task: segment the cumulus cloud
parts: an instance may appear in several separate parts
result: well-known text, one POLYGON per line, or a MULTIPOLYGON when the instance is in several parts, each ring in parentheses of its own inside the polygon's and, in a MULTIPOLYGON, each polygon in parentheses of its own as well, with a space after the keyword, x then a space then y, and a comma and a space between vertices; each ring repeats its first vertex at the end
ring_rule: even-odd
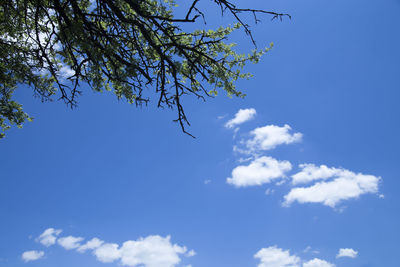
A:
POLYGON ((338 258, 343 257, 345 257, 356 258, 358 254, 358 252, 351 248, 340 248, 338 253, 336 257, 338 258))
POLYGON ((306 183, 313 182, 311 181, 318 180, 327 179, 344 172, 346 172, 345 170, 341 169, 334 168, 330 168, 325 165, 315 166, 317 165, 311 164, 300 164, 299 166, 302 170, 296 174, 292 175, 292 184, 297 185, 297 184, 306 183))
POLYGON ((256 258, 260 260, 260 264, 258 264, 258 267, 300 267, 300 258, 294 255, 290 255, 290 254, 289 250, 284 250, 275 246, 269 246, 271 247, 263 248, 257 252, 254 256, 256 258))
POLYGON ((318 259, 319 258, 315 258, 311 260, 303 263, 303 267, 335 267, 335 265, 324 260, 318 259))
POLYGON ((32 261, 34 261, 43 258, 45 253, 42 251, 30 250, 32 251, 27 251, 23 252, 21 258, 22 256, 23 261, 27 262, 32 261))
POLYGON ((260 185, 264 184, 269 183, 273 180, 284 177, 286 172, 290 171, 292 167, 290 161, 279 161, 271 157, 263 156, 254 160, 248 165, 242 165, 237 167, 232 170, 232 177, 227 178, 227 183, 231 184, 237 187, 242 187, 260 185))
POLYGON ((299 173, 294 175, 297 179, 295 183, 314 180, 331 178, 331 180, 318 182, 311 186, 307 187, 298 187, 292 188, 290 192, 284 197, 284 206, 290 206, 293 202, 304 203, 321 203, 327 206, 334 207, 341 201, 356 198, 367 193, 376 193, 378 190, 378 185, 381 178, 370 175, 365 175, 360 173, 356 173, 343 169, 328 168, 323 165, 319 167, 308 164, 304 164, 300 166, 304 169, 299 173))
POLYGON ((95 249, 93 253, 99 261, 103 262, 104 263, 108 263, 112 262, 121 258, 121 253, 119 249, 117 248, 119 247, 118 244, 110 243, 106 243, 104 244, 103 244, 99 247, 95 249))
POLYGON ((57 237, 62 231, 62 230, 51 228, 49 228, 45 230, 36 240, 47 247, 55 244, 56 242, 57 237))
POLYGON ((82 237, 66 236, 68 237, 63 237, 58 239, 58 241, 57 241, 59 245, 68 250, 79 248, 81 246, 80 243, 83 239, 82 237))
POLYGON ((255 129, 250 132, 251 138, 244 142, 246 149, 241 152, 254 153, 260 151, 265 151, 273 149, 279 145, 285 144, 289 144, 301 141, 302 137, 302 133, 296 133, 290 134, 291 127, 287 124, 282 127, 274 125, 269 125, 261 127, 255 129))
MULTIPOLYGON (((321 259, 315 258, 311 260, 307 261, 302 260, 301 258, 295 255, 291 255, 289 250, 284 250, 275 246, 271 246, 266 248, 263 248, 256 253, 253 257, 260 259, 260 263, 259 263, 258 267, 301 267, 299 266, 306 267, 335 267, 335 265, 326 261, 321 259)), ((308 246, 305 251, 309 252, 312 248, 308 246)))
MULTIPOLYGON (((140 238, 136 240, 128 240, 121 245, 113 243, 107 243, 95 237, 83 244, 80 243, 84 240, 82 237, 67 236, 58 238, 57 243, 67 250, 75 250, 81 253, 89 251, 95 256, 98 261, 105 263, 117 262, 121 265, 126 266, 139 267, 171 267, 175 266, 181 262, 181 256, 192 257, 197 253, 193 250, 188 250, 186 247, 171 243, 171 236, 164 237, 157 235, 151 235, 144 238, 140 238)), ((23 259, 27 261, 37 259, 43 256, 44 252, 28 251, 23 254, 23 259)), ((61 230, 56 230, 49 228, 40 237, 46 237, 61 233, 61 230)), ((54 244, 57 239, 52 239, 50 243, 54 244)))
POLYGON ((253 119, 256 114, 256 110, 254 108, 250 108, 248 109, 239 109, 239 111, 235 114, 234 118, 228 121, 225 125, 225 127, 230 128, 234 128, 234 127, 243 123, 249 120, 253 119))
POLYGON ((121 254, 121 261, 122 265, 131 266, 141 266, 143 265, 149 267, 171 267, 177 265, 181 261, 179 255, 185 253, 187 250, 187 248, 175 244, 171 244, 170 239, 170 235, 164 238, 156 235, 157 236, 149 236, 145 238, 141 238, 136 241, 128 241, 124 242, 120 250, 121 254))
POLYGON ((82 253, 86 251, 87 250, 92 250, 97 248, 101 246, 101 245, 105 242, 97 238, 93 238, 85 243, 85 244, 77 248, 78 252, 82 252, 82 253))

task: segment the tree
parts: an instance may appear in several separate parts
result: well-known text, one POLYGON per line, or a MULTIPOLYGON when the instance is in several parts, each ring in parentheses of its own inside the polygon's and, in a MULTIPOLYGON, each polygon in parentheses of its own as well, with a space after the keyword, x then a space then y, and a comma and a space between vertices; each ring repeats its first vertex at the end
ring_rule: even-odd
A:
POLYGON ((199 98, 216 95, 219 89, 225 90, 229 96, 244 97, 243 93, 236 89, 235 81, 240 78, 249 78, 251 74, 243 72, 243 66, 248 62, 256 62, 270 47, 260 50, 255 49, 247 55, 236 53, 233 49, 235 44, 227 42, 228 34, 242 27, 251 40, 255 44, 250 28, 241 18, 242 13, 251 13, 257 23, 257 14, 264 13, 272 15, 272 19, 290 15, 260 10, 239 8, 227 0, 212 0, 222 13, 230 13, 236 21, 232 26, 209 30, 201 29, 190 31, 181 30, 188 24, 205 23, 205 13, 198 6, 199 0, 190 1, 184 16, 178 17, 174 16, 173 11, 176 4, 171 0, 1 0, 0 15, 0 123, 2 130, 0 138, 4 136, 4 131, 14 124, 21 127, 24 122, 32 119, 22 109, 22 105, 13 100, 12 96, 18 85, 25 84, 33 88, 34 94, 44 101, 59 98, 72 108, 76 105, 81 83, 86 84, 95 91, 113 91, 119 99, 125 99, 130 103, 140 105, 149 101, 145 88, 155 90, 159 107, 175 108, 177 112, 177 121, 185 133, 185 124, 189 125, 182 103, 182 95, 193 95, 199 98))

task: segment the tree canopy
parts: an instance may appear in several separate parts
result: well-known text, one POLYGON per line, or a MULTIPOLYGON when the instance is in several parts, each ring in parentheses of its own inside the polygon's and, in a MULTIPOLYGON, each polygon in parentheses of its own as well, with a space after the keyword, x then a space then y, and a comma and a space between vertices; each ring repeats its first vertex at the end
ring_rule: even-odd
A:
POLYGON ((189 124, 181 99, 182 95, 191 95, 203 99, 208 96, 216 95, 219 90, 225 90, 229 96, 245 96, 242 92, 235 87, 235 81, 241 78, 249 78, 251 74, 244 72, 243 67, 248 62, 258 62, 259 58, 271 47, 256 49, 247 54, 240 54, 234 51, 235 44, 228 42, 227 38, 234 30, 242 28, 255 45, 250 26, 240 17, 244 13, 251 13, 258 22, 257 15, 263 13, 271 15, 273 19, 289 15, 261 10, 240 8, 226 0, 211 0, 222 14, 230 13, 235 21, 231 26, 214 29, 205 29, 206 11, 199 9, 199 0, 191 0, 183 16, 179 17, 174 14, 176 3, 171 0, 2 0, 0 8, 0 125, 1 129, 0 138, 4 136, 4 131, 14 124, 20 127, 27 120, 31 120, 30 116, 22 110, 22 105, 13 99, 13 94, 18 86, 24 84, 33 88, 34 94, 44 100, 60 99, 70 106, 75 106, 83 84, 87 85, 95 91, 112 91, 120 99, 124 99, 133 104, 140 105, 149 101, 150 92, 155 92, 157 105, 161 107, 175 108, 177 112, 177 120, 185 133, 185 124, 189 124), (188 24, 195 24, 196 30, 184 30, 188 24), (196 23, 201 23, 199 29, 196 23))

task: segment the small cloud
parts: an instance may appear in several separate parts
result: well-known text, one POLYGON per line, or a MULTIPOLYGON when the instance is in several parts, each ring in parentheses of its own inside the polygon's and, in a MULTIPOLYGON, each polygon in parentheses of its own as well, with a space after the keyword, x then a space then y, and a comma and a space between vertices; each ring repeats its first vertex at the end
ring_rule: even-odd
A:
POLYGON ((273 189, 268 188, 265 192, 266 195, 269 195, 273 194, 275 190, 273 189))
POLYGON ((282 180, 276 182, 275 185, 279 186, 285 183, 286 181, 282 179, 282 180))
POLYGON ((300 267, 299 262, 300 264, 300 258, 294 255, 290 255, 290 251, 288 250, 284 250, 275 246, 269 246, 271 247, 263 248, 257 252, 254 256, 254 258, 256 258, 260 260, 260 265, 259 263, 258 267, 300 267))
POLYGON ((227 183, 233 185, 237 187, 243 187, 260 185, 264 184, 269 183, 274 180, 285 177, 286 172, 290 171, 292 167, 290 161, 279 161, 271 157, 263 156, 254 160, 247 166, 243 165, 237 167, 232 170, 232 177, 227 179, 227 183))
POLYGON ((356 258, 358 254, 358 252, 351 248, 340 248, 338 253, 336 257, 336 258, 345 257, 356 258))
POLYGON ((378 196, 380 199, 384 199, 385 198, 384 194, 379 194, 379 196, 378 196))
POLYGON ((311 260, 303 263, 303 267, 335 267, 335 265, 324 260, 318 259, 319 258, 315 258, 311 260))
POLYGON ((81 246, 80 243, 83 239, 82 237, 66 236, 68 237, 63 237, 58 239, 58 244, 64 248, 64 249, 69 250, 73 249, 78 248, 81 246))
POLYGON ((303 251, 304 253, 308 253, 311 249, 311 246, 307 246, 303 251))
POLYGON ((196 255, 197 254, 193 249, 188 252, 186 254, 187 257, 192 257, 196 255))
POLYGON ((255 129, 250 132, 251 138, 243 142, 246 148, 241 150, 236 148, 237 151, 243 153, 251 154, 257 153, 261 151, 267 151, 273 149, 279 145, 285 144, 289 144, 301 141, 302 137, 302 133, 290 133, 291 127, 287 124, 282 127, 274 125, 269 125, 261 127, 255 129))
POLYGON ((45 253, 42 251, 30 250, 32 251, 27 251, 23 252, 22 256, 22 260, 26 262, 33 261, 43 258, 45 253))
POLYGON ((64 65, 60 68, 59 73, 59 75, 65 79, 69 78, 75 75, 75 71, 71 69, 68 65, 64 65))
POLYGON ((225 125, 226 128, 234 128, 234 127, 243 123, 249 120, 253 119, 256 114, 256 110, 254 108, 250 108, 248 109, 241 109, 236 113, 234 118, 228 121, 225 125))
POLYGON ((211 179, 206 179, 208 180, 204 180, 204 184, 206 185, 210 183, 211 183, 211 179))
POLYGON ((217 119, 220 120, 224 119, 227 115, 226 113, 225 115, 223 115, 217 116, 217 119))
POLYGON ((245 158, 239 158, 237 161, 237 162, 242 163, 243 163, 253 160, 253 157, 249 157, 245 158))
POLYGON ((56 242, 57 236, 63 231, 61 230, 52 228, 48 228, 35 240, 38 242, 39 242, 45 246, 48 247, 55 244, 56 242))

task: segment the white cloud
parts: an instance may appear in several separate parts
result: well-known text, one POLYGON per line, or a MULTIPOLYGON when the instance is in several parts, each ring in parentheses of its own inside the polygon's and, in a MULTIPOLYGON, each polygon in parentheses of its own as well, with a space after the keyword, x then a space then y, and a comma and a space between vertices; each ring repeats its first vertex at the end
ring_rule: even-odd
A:
POLYGON ((237 187, 242 187, 260 185, 272 182, 272 180, 285 177, 285 173, 291 170, 292 167, 290 161, 279 161, 271 157, 263 156, 254 160, 247 166, 242 165, 237 167, 232 170, 232 177, 227 179, 227 183, 231 184, 237 187))
POLYGON ((266 195, 269 195, 273 194, 275 190, 273 189, 268 188, 265 192, 266 195))
POLYGON ((73 76, 74 74, 75 76, 75 71, 71 69, 68 65, 62 65, 59 71, 60 76, 64 78, 68 78, 73 76))
POLYGON ((141 266, 143 265, 147 267, 170 267, 174 266, 180 262, 179 254, 183 254, 187 251, 187 247, 182 247, 175 244, 171 244, 170 239, 170 235, 164 238, 160 236, 156 235, 157 236, 149 236, 145 238, 141 238, 136 241, 125 241, 120 249, 121 255, 121 261, 122 265, 131 266, 141 266))
POLYGON ((43 258, 45 253, 42 251, 30 250, 32 251, 27 251, 23 252, 22 257, 23 261, 27 262, 32 261, 39 260, 37 259, 43 258))
POLYGON ((344 169, 330 168, 325 165, 317 166, 313 164, 300 164, 299 166, 302 170, 292 176, 292 184, 308 183, 312 181, 317 180, 327 179, 339 174, 346 171, 344 169))
POLYGON ((265 151, 273 149, 277 146, 283 144, 288 144, 301 141, 302 137, 302 133, 290 133, 291 127, 287 124, 282 127, 274 125, 269 125, 262 127, 257 128, 250 132, 252 138, 244 142, 247 149, 242 152, 252 153, 260 151, 265 151))
MULTIPOLYGON (((120 246, 114 243, 106 243, 98 238, 93 238, 82 245, 79 243, 85 239, 81 237, 68 236, 59 238, 57 241, 59 245, 68 250, 76 249, 77 252, 83 253, 90 250, 99 262, 108 263, 117 261, 122 265, 126 266, 149 267, 173 267, 181 262, 180 256, 191 257, 197 254, 194 250, 188 250, 186 247, 171 243, 171 236, 162 237, 158 235, 151 235, 144 238, 140 238, 136 240, 129 240, 125 242, 120 246)), ((38 237, 37 241, 45 245, 53 245, 56 241, 56 236, 60 234, 62 230, 56 230, 50 227, 38 237)), ((28 251, 23 253, 22 258, 26 261, 35 260, 43 257, 44 252, 38 251, 28 251)))
POLYGON ((62 231, 62 230, 51 228, 49 228, 45 230, 36 240, 47 247, 55 244, 56 242, 57 237, 62 231))
POLYGON ((345 257, 356 258, 358 254, 358 252, 351 248, 340 248, 340 249, 336 257, 338 258, 343 257, 345 257))
POLYGON ((110 243, 107 243, 103 244, 99 247, 95 249, 93 253, 97 258, 100 261, 104 263, 108 263, 112 262, 121 258, 121 253, 119 249, 118 248, 118 244, 110 243))
POLYGON ((58 239, 58 241, 57 241, 59 245, 68 250, 69 250, 73 249, 78 248, 81 246, 80 243, 83 239, 82 237, 66 236, 68 237, 63 237, 58 239))
MULTIPOLYGON (((363 194, 370 193, 376 193, 378 190, 378 185, 381 178, 370 175, 366 175, 359 173, 354 173, 350 171, 342 169, 324 169, 323 175, 319 177, 312 172, 303 176, 300 180, 303 181, 309 179, 313 180, 333 178, 333 180, 319 182, 309 187, 297 187, 292 189, 284 198, 284 206, 289 206, 296 201, 300 203, 321 203, 331 207, 335 207, 339 203, 344 200, 356 198, 363 194), (334 177, 327 177, 326 173, 330 172, 334 177)), ((310 165, 304 164, 302 167, 310 171, 310 165)), ((322 168, 317 168, 311 167, 318 173, 322 168)))
POLYGON ((303 267, 335 267, 335 265, 324 260, 318 259, 319 258, 315 258, 311 260, 304 263, 303 262, 303 267))
POLYGON ((82 245, 77 249, 79 251, 77 252, 82 252, 82 253, 86 251, 87 250, 93 250, 101 246, 101 245, 105 242, 97 238, 92 238, 94 239, 88 240, 86 244, 82 245))
POLYGON ((206 185, 212 182, 211 181, 210 179, 206 179, 208 180, 204 180, 204 184, 206 185))
POLYGON ((186 253, 187 258, 188 257, 192 257, 196 255, 196 253, 193 249, 189 251, 186 253))
POLYGON ((256 110, 253 108, 249 108, 251 109, 241 109, 236 113, 234 118, 228 121, 225 125, 225 127, 230 128, 234 128, 234 127, 243 123, 249 120, 253 119, 256 114, 256 110))
POLYGON ((289 250, 284 250, 275 246, 272 246, 267 248, 263 248, 257 252, 254 256, 256 258, 260 259, 260 264, 258 264, 258 267, 299 267, 300 259, 300 258, 294 255, 290 255, 290 254, 289 250))

